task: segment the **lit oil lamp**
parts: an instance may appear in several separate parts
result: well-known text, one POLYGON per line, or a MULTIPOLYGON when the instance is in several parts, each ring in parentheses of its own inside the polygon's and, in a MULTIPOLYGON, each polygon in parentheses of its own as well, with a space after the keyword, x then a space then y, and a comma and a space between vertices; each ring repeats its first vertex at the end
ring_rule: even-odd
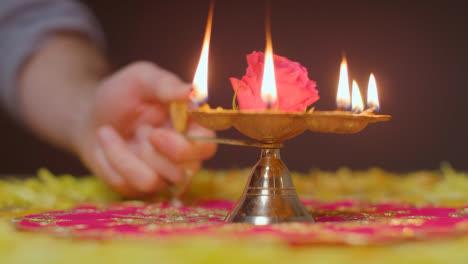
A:
MULTIPOLYGON (((285 140, 293 138, 307 130, 322 133, 356 133, 364 129, 368 124, 383 121, 388 121, 391 117, 387 115, 377 115, 363 111, 363 102, 357 83, 353 92, 353 97, 350 96, 347 66, 345 58, 341 66, 337 97, 338 108, 342 110, 348 110, 353 102, 354 111, 363 113, 357 114, 347 111, 315 111, 293 112, 273 110, 270 107, 278 103, 277 91, 269 22, 267 17, 267 37, 265 53, 265 59, 261 91, 261 98, 268 106, 266 110, 211 109, 207 104, 197 109, 181 108, 176 112, 171 105, 171 115, 175 127, 182 132, 186 129, 179 129, 177 123, 177 115, 185 115, 185 123, 188 115, 201 125, 209 129, 217 131, 225 130, 233 127, 243 134, 255 141, 214 138, 189 138, 193 140, 204 140, 223 144, 258 147, 262 149, 260 159, 252 170, 242 196, 239 201, 226 217, 225 221, 250 223, 258 225, 285 222, 313 222, 312 218, 302 204, 297 195, 290 173, 280 157, 280 150, 285 140)), ((208 95, 207 83, 208 69, 208 49, 211 30, 212 7, 210 13, 201 56, 194 80, 194 93, 192 98, 199 104, 205 102, 208 95)), ((378 108, 378 101, 374 78, 372 96, 368 96, 368 104, 378 108)))

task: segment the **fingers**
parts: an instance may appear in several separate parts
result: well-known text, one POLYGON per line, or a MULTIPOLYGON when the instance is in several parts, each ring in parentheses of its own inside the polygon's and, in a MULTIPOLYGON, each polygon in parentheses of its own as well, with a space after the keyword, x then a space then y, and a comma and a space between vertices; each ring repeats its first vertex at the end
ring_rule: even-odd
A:
POLYGON ((184 180, 184 172, 182 168, 176 164, 171 162, 168 158, 155 151, 152 145, 149 140, 149 138, 152 133, 154 129, 150 126, 144 125, 137 129, 138 147, 137 151, 139 155, 145 163, 149 165, 153 170, 157 172, 159 176, 163 177, 165 181, 172 183, 182 183, 184 180))
MULTIPOLYGON (((155 128, 150 138, 151 142, 156 150, 167 157, 172 161, 176 163, 180 163, 192 161, 198 161, 205 160, 211 157, 215 154, 217 148, 216 143, 196 141, 190 141, 180 134, 168 128, 155 128)), ((187 131, 187 135, 201 137, 215 137, 215 133, 194 123, 191 123, 187 131)))
MULTIPOLYGON (((150 167, 137 157, 129 148, 123 140, 112 127, 104 126, 98 129, 98 136, 99 142, 102 146, 103 153, 109 165, 106 171, 108 175, 113 175, 112 171, 108 168, 111 168, 119 175, 135 190, 141 192, 152 192, 161 180, 150 167)), ((118 176, 112 176, 116 179, 118 176)))
MULTIPOLYGON (((189 142, 183 137, 169 130, 163 129, 155 129, 148 125, 139 127, 136 132, 136 149, 132 149, 117 133, 112 127, 108 126, 99 127, 97 132, 98 142, 95 152, 95 170, 109 185, 122 194, 127 197, 135 197, 147 193, 157 192, 167 188, 170 183, 182 183, 188 180, 186 177, 190 176, 200 169, 201 164, 201 160, 213 155, 216 149, 216 145, 203 143, 193 143, 189 142), (158 134, 158 130, 168 134, 172 138, 168 138, 175 146, 175 152, 170 156, 157 151, 152 143, 152 137, 158 134), (183 157, 176 158, 178 153, 183 157)), ((192 125, 189 129, 189 134, 201 136, 214 136, 214 132, 192 125)))
POLYGON ((100 147, 99 143, 95 151, 95 158, 94 169, 97 175, 105 182, 110 185, 113 189, 121 194, 125 197, 133 197, 137 195, 137 192, 130 187, 125 179, 116 172, 109 163, 106 158, 101 146, 100 147))
POLYGON ((127 66, 122 73, 127 75, 131 82, 135 82, 138 87, 142 90, 144 96, 149 99, 167 103, 173 101, 188 101, 192 86, 192 85, 183 81, 173 73, 159 67, 155 64, 148 62, 137 62, 127 66))

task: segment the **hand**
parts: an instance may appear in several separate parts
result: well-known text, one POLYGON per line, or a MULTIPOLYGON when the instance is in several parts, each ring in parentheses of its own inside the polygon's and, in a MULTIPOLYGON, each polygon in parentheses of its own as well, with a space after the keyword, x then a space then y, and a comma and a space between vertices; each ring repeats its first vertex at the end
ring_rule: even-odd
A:
MULTIPOLYGON (((215 143, 191 142, 174 130, 170 123, 168 106, 171 101, 188 101, 191 88, 190 84, 185 83, 173 74, 153 64, 145 62, 138 62, 128 66, 97 84, 97 88, 91 96, 91 102, 82 121, 74 134, 75 148, 83 162, 99 177, 107 183, 114 189, 127 197, 135 197, 161 191, 171 184, 184 182, 184 170, 197 171, 200 167, 201 161, 212 157, 216 151, 215 143)), ((193 122, 189 122, 187 134, 192 136, 209 137, 216 136, 213 132, 202 127, 193 122)))

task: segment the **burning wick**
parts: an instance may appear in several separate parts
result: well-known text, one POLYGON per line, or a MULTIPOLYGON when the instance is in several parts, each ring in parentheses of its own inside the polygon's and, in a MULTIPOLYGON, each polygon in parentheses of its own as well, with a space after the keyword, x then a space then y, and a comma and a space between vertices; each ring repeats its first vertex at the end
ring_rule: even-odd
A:
POLYGON ((271 3, 267 3, 265 28, 266 32, 266 43, 264 63, 264 69, 262 82, 261 87, 261 95, 262 99, 267 105, 267 110, 271 110, 271 107, 273 103, 277 102, 277 92, 276 85, 274 64, 272 42, 271 34, 270 7, 271 3))
POLYGON ((212 24, 214 5, 214 1, 211 1, 208 16, 206 29, 201 53, 200 58, 195 75, 193 81, 193 89, 191 97, 193 102, 197 105, 201 105, 207 102, 208 96, 208 58, 210 43, 212 24))
POLYGON ((352 112, 354 113, 358 113, 362 112, 364 108, 362 98, 359 87, 358 86, 356 82, 357 81, 353 81, 352 86, 352 100, 351 98, 352 104, 352 112))
POLYGON ((379 106, 379 100, 378 96, 377 87, 374 75, 371 73, 369 80, 368 88, 367 101, 367 107, 371 108, 369 109, 374 109, 375 112, 378 112, 380 107, 379 106))
POLYGON ((360 114, 373 114, 379 111, 379 102, 377 88, 375 78, 373 74, 371 73, 369 80, 368 88, 367 101, 367 105, 368 109, 367 109, 360 114))
POLYGON ((204 107, 205 105, 209 105, 206 103, 208 102, 208 98, 207 96, 203 97, 197 96, 197 88, 194 86, 190 95, 190 101, 189 105, 192 107, 204 107))
MULTIPOLYGON (((272 110, 273 108, 272 107, 272 100, 268 100, 267 103, 267 110, 272 110)), ((276 107, 274 109, 277 109, 278 107, 278 103, 276 103, 276 107)))
POLYGON ((340 71, 338 87, 337 98, 336 100, 337 108, 343 110, 348 110, 351 106, 349 87, 348 73, 347 64, 346 58, 343 56, 342 62, 340 67, 340 71))
POLYGON ((374 106, 372 107, 367 109, 360 113, 362 115, 370 114, 374 114, 377 110, 378 109, 374 106))

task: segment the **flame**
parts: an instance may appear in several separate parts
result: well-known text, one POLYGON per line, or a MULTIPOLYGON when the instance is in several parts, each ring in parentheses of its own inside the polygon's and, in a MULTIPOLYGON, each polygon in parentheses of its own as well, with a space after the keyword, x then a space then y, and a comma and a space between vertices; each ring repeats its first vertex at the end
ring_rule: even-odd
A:
POLYGON ((208 58, 210 42, 212 24, 214 4, 214 1, 210 1, 210 6, 204 40, 199 62, 197 68, 193 81, 193 88, 194 88, 192 96, 194 101, 200 104, 206 101, 208 97, 208 58))
POLYGON ((380 107, 377 89, 377 87, 374 75, 371 73, 368 86, 367 102, 367 106, 370 108, 374 107, 377 113, 380 107))
POLYGON ((362 112, 364 108, 364 106, 360 90, 356 82, 357 81, 353 81, 352 86, 352 111, 355 112, 362 112))
POLYGON ((271 104, 277 100, 277 96, 275 76, 273 58, 273 54, 271 45, 271 43, 269 48, 268 45, 265 51, 265 61, 264 70, 261 89, 261 96, 264 101, 271 105, 271 104))
POLYGON ((273 53, 271 35, 270 11, 270 7, 271 6, 267 5, 266 22, 266 42, 265 55, 264 70, 261 89, 261 96, 263 101, 270 105, 277 101, 277 93, 274 68, 273 53))
POLYGON ((351 104, 349 88, 348 72, 347 67, 347 62, 345 57, 343 57, 340 69, 340 73, 338 86, 337 99, 336 98, 337 107, 341 109, 349 109, 349 108, 351 104))

